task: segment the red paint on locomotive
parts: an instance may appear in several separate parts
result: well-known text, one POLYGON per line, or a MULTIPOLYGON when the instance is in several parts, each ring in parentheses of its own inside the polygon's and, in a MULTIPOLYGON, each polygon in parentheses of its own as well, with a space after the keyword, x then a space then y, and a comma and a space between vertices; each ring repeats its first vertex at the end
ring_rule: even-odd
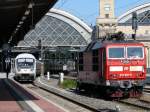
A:
POLYGON ((123 42, 105 42, 101 43, 101 42, 93 44, 84 51, 79 53, 79 64, 78 85, 77 89, 84 89, 88 88, 88 85, 91 85, 99 87, 104 89, 101 91, 109 91, 108 94, 113 97, 120 97, 125 96, 126 92, 129 96, 135 96, 136 92, 138 97, 142 92, 143 90, 144 81, 146 77, 146 54, 144 46, 142 43, 125 41, 123 42), (131 94, 133 93, 134 95, 131 94))

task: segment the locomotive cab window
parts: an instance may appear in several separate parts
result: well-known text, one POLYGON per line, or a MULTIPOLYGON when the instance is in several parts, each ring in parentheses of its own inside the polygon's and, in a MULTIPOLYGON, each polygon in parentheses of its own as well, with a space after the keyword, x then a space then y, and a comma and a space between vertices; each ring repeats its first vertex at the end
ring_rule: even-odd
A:
POLYGON ((124 48, 123 47, 121 48, 113 47, 108 49, 109 58, 124 58, 125 57, 124 48))
POLYGON ((144 56, 143 47, 128 47, 127 50, 127 57, 130 58, 143 58, 144 56))
POLYGON ((21 59, 17 59, 17 66, 21 68, 30 68, 34 67, 34 60, 29 58, 19 58, 21 59))

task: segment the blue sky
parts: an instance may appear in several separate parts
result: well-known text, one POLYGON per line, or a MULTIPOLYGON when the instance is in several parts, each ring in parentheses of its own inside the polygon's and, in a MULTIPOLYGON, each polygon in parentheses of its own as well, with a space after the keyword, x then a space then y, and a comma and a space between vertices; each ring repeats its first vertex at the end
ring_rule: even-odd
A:
MULTIPOLYGON (((98 14, 99 0, 58 0, 58 1, 55 6, 55 8, 59 8, 58 9, 64 10, 74 15, 75 16, 76 16, 85 22, 89 25, 92 24, 94 25, 96 20, 96 17, 98 17, 98 14)), ((117 17, 122 14, 128 10, 133 8, 137 6, 145 3, 149 3, 150 1, 150 0, 115 0, 115 14, 117 17)))

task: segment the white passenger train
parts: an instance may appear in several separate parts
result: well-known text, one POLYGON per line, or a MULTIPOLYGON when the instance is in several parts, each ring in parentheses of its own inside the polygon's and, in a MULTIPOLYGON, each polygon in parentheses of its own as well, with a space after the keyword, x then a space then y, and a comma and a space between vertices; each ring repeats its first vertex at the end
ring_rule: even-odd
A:
POLYGON ((31 54, 25 53, 21 53, 23 54, 19 54, 15 59, 15 79, 19 80, 28 81, 33 81, 36 77, 36 58, 31 54))

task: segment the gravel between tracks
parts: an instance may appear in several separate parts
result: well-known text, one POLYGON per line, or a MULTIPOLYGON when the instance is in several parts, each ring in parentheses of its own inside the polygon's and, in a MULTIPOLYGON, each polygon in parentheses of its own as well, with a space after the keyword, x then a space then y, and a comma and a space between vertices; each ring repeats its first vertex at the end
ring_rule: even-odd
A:
POLYGON ((58 80, 56 79, 51 79, 48 81, 44 79, 46 78, 40 78, 35 81, 35 85, 39 86, 45 89, 54 93, 55 94, 57 94, 68 99, 70 99, 76 102, 80 102, 78 103, 83 104, 89 106, 91 108, 93 108, 101 112, 112 112, 116 110, 116 106, 117 108, 119 105, 120 111, 121 112, 148 112, 148 111, 138 108, 130 106, 125 105, 120 103, 118 103, 111 101, 106 101, 102 99, 89 97, 81 95, 79 95, 71 91, 66 90, 62 89, 57 86, 58 82, 58 80))

